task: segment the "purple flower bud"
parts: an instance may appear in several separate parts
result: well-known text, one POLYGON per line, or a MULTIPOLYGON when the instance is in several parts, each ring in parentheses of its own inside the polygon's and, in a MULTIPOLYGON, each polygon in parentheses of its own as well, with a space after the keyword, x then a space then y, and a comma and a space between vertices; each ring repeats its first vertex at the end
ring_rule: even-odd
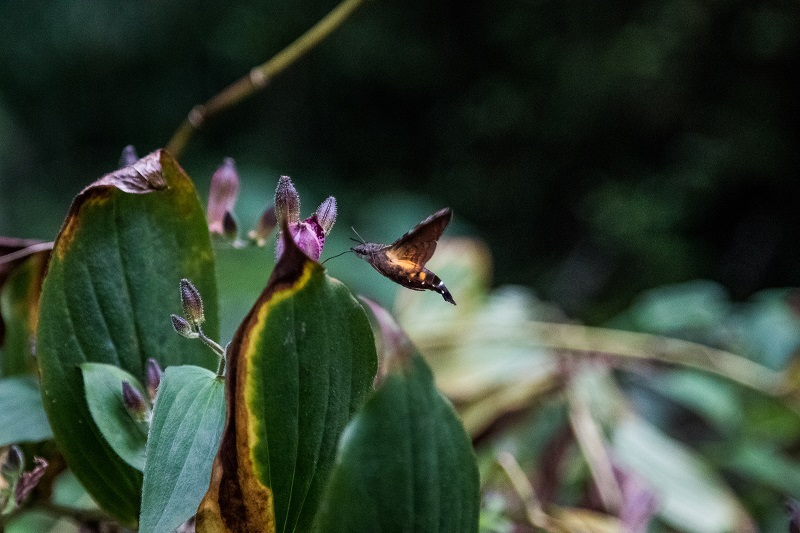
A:
POLYGON ((315 216, 325 235, 329 234, 335 222, 337 214, 337 206, 336 199, 332 196, 330 196, 318 207, 315 216))
POLYGON ((204 321, 204 312, 202 299, 199 292, 189 280, 184 278, 180 283, 180 294, 185 317, 192 326, 200 326, 204 321))
POLYGON ((277 225, 276 211, 274 206, 269 206, 261 215, 255 228, 248 233, 248 237, 252 240, 255 241, 257 246, 264 246, 268 237, 277 225))
POLYGON ((277 220, 279 221, 285 218, 289 225, 300 222, 300 198, 291 180, 288 176, 281 176, 276 189, 275 198, 275 205, 277 220))
POLYGON ((227 214, 232 212, 239 193, 240 183, 239 176, 233 159, 228 157, 224 159, 223 163, 214 173, 211 180, 207 210, 209 230, 212 234, 225 235, 225 218, 227 214))
POLYGON ((133 165, 135 163, 139 160, 139 158, 133 145, 127 145, 122 151, 119 162, 119 167, 122 168, 133 165))
POLYGON ((155 400, 158 388, 159 387, 162 375, 162 370, 159 364, 154 358, 148 358, 146 365, 146 384, 148 395, 151 401, 155 400))
POLYGON ((124 406, 133 419, 139 422, 143 422, 147 420, 147 406, 141 393, 128 382, 123 380, 122 385, 122 393, 124 406))
POLYGON ((177 333, 183 337, 191 339, 198 338, 199 334, 194 331, 190 323, 184 318, 174 314, 172 314, 171 317, 172 326, 177 333))

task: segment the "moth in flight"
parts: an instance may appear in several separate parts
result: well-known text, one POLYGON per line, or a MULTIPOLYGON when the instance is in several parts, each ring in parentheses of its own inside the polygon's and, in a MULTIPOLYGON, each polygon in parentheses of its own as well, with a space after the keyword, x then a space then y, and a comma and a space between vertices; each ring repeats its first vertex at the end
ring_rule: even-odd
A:
POLYGON ((363 242, 351 249, 357 256, 363 258, 377 271, 391 280, 407 288, 418 291, 431 290, 441 294, 445 301, 455 305, 453 298, 441 279, 424 266, 435 253, 437 241, 450 221, 452 214, 450 208, 444 208, 431 215, 390 245, 363 242))

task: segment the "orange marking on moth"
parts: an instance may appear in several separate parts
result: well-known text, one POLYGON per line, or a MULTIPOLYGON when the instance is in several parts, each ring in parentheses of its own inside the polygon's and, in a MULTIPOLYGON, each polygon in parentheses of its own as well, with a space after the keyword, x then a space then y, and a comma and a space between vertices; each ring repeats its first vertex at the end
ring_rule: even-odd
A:
POLYGON ((420 272, 417 274, 420 280, 424 281, 426 278, 426 273, 424 272, 420 272))

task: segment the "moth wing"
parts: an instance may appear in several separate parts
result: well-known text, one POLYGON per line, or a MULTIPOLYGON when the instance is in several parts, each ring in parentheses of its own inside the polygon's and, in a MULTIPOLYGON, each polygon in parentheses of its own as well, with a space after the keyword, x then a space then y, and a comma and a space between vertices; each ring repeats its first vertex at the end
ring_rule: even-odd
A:
POLYGON ((401 237, 390 246, 386 253, 393 259, 397 261, 409 261, 421 269, 434 254, 438 240, 451 219, 452 215, 450 208, 444 208, 428 217, 401 237))

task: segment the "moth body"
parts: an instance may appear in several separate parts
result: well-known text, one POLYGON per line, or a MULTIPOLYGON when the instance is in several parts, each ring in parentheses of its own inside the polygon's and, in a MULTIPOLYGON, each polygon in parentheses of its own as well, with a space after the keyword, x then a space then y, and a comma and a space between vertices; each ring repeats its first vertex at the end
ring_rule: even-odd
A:
POLYGON ((390 245, 375 243, 363 243, 350 249, 358 256, 363 258, 377 271, 391 280, 407 288, 420 291, 431 290, 441 294, 444 300, 455 305, 453 298, 440 278, 424 266, 435 251, 437 241, 449 222, 451 215, 449 208, 445 208, 430 216, 400 238, 390 245))

